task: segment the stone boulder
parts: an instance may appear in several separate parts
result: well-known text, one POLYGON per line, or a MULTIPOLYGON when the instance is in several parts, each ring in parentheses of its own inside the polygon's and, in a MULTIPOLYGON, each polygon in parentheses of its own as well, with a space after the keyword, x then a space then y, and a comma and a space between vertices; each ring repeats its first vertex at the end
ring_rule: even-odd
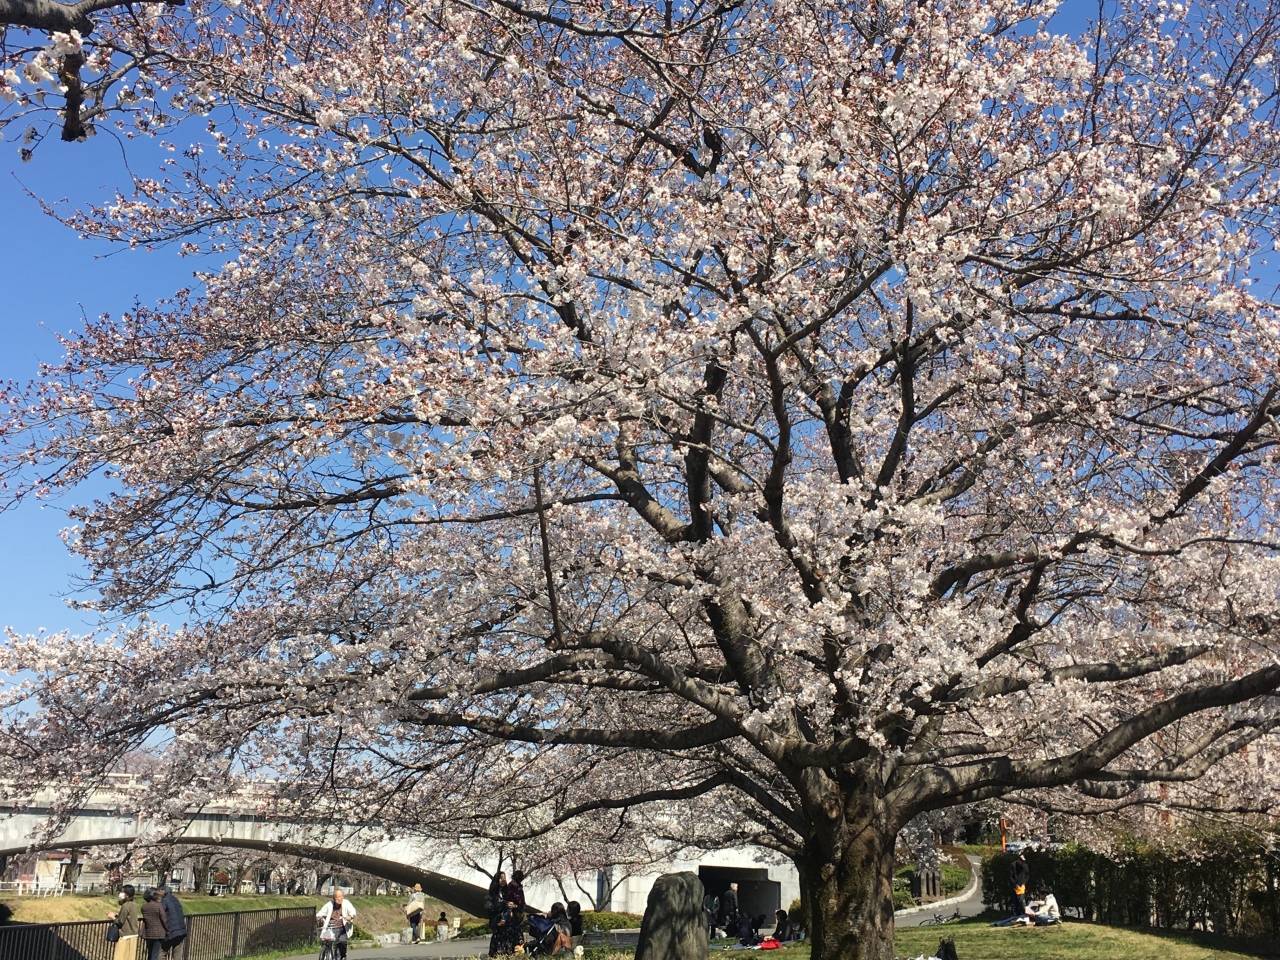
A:
POLYGON ((708 960, 708 931, 706 915, 703 909, 704 887, 698 876, 690 871, 660 876, 650 892, 642 923, 635 960, 708 960))

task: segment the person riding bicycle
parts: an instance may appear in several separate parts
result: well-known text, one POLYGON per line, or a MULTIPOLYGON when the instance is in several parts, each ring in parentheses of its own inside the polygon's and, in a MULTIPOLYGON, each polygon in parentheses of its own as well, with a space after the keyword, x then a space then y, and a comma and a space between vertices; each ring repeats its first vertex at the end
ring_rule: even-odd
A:
POLYGON ((339 960, 346 960, 348 940, 353 929, 353 921, 358 912, 351 902, 346 900, 342 890, 335 887, 332 899, 318 910, 316 917, 317 923, 321 928, 321 942, 333 944, 333 956, 339 960))

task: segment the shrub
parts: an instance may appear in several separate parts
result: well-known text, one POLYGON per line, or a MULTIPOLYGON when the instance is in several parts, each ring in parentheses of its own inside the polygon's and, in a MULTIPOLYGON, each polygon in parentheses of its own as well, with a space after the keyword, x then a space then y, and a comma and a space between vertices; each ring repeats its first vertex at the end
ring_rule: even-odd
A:
POLYGON ((464 917, 461 922, 458 933, 458 938, 471 938, 490 935, 490 928, 487 920, 471 917, 464 917))
POLYGON ((969 882, 971 874, 970 870, 962 866, 946 863, 940 865, 942 876, 944 897, 948 897, 958 893, 965 889, 969 882))
POLYGON ((628 951, 621 951, 608 947, 592 947, 584 949, 583 960, 632 960, 632 953, 628 951))
POLYGON ((802 899, 794 899, 788 908, 788 915, 792 922, 802 927, 803 929, 808 930, 810 925, 807 909, 802 899))
POLYGON ((630 913, 619 913, 607 911, 582 911, 583 930, 592 930, 607 931, 626 928, 638 928, 641 924, 643 918, 639 915, 630 913))
MULTIPOLYGON (((1118 925, 1211 929, 1226 934, 1280 934, 1280 860, 1252 837, 1222 831, 1212 836, 1198 835, 1188 839, 1188 849, 1175 851, 1149 847, 1134 840, 1122 842, 1110 857, 1073 843, 1052 851, 1026 850, 1031 892, 1052 888, 1061 908, 1077 911, 1083 918, 1118 925)), ((1002 911, 1008 908, 1010 895, 1009 866, 1014 856, 997 852, 983 859, 983 903, 1002 911)))

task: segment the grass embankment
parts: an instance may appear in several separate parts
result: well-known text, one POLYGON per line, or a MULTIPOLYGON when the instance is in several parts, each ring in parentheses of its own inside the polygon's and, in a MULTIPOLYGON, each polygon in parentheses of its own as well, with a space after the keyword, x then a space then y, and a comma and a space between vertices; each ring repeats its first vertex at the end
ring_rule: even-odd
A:
POLYGON ((1273 943, 1234 941, 1210 936, 1164 931, 1143 931, 1084 923, 1066 923, 1059 926, 994 928, 984 922, 898 929, 895 942, 896 952, 903 957, 931 956, 943 937, 954 937, 958 956, 966 960, 1244 960, 1261 957, 1280 957, 1280 947, 1273 943))
MULTIPOLYGON (((1053 927, 1029 928, 993 928, 985 921, 938 926, 898 928, 894 950, 901 958, 931 957, 944 937, 954 938, 960 960, 1250 960, 1280 958, 1280 944, 1262 941, 1234 941, 1209 935, 1134 930, 1083 923, 1069 923, 1053 927)), ((763 956, 773 960, 809 960, 809 947, 799 945, 750 956, 763 956)), ((632 960, 632 953, 600 949, 588 951, 583 960, 632 960)), ((734 958, 742 955, 731 951, 713 951, 712 958, 734 958)))
MULTIPOLYGON (((45 923, 104 919, 107 912, 118 909, 117 897, 110 895, 70 895, 59 897, 11 897, 0 899, 0 903, 12 911, 10 922, 31 923, 45 923)), ((268 909, 310 907, 318 909, 325 899, 319 896, 259 895, 219 896, 179 894, 185 912, 191 915, 268 909)), ((357 909, 360 925, 374 935, 399 930, 405 925, 401 897, 356 896, 352 898, 357 909)), ((427 916, 433 919, 443 910, 451 918, 460 911, 429 899, 426 905, 427 916)))

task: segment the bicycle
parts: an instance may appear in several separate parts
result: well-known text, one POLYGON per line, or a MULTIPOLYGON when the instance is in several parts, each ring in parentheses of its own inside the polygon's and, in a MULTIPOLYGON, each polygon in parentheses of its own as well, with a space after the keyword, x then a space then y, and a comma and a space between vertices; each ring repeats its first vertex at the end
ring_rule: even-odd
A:
POLYGON ((936 914, 931 918, 923 920, 919 924, 920 926, 931 925, 943 925, 959 921, 964 919, 957 906, 956 910, 953 914, 946 916, 940 914, 936 914))
MULTIPOLYGON (((340 960, 341 952, 337 949, 338 943, 336 939, 332 940, 322 940, 320 942, 321 946, 318 960, 340 960)), ((322 925, 321 930, 324 930, 322 925)))

